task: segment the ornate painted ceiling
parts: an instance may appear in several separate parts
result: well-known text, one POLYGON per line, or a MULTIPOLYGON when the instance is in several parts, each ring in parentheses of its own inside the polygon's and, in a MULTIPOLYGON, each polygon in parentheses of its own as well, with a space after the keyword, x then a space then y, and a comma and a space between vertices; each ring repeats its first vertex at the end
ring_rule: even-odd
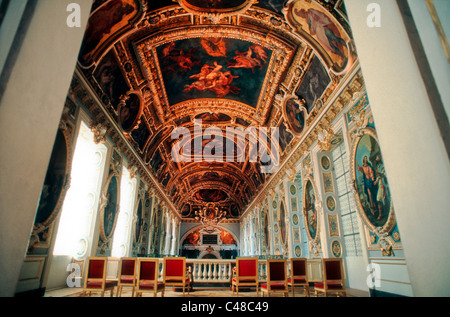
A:
POLYGON ((269 161, 250 158, 251 143, 240 143, 225 134, 226 128, 234 127, 238 132, 252 127, 279 128, 279 138, 276 149, 268 148, 271 162, 276 152, 281 163, 295 146, 299 142, 354 63, 353 45, 342 0, 261 0, 257 2, 253 0, 95 0, 80 53, 77 71, 100 101, 102 110, 93 110, 94 129, 102 125, 141 176, 170 201, 176 211, 184 221, 196 221, 198 211, 208 206, 218 207, 228 220, 238 219, 248 204, 272 175, 260 169, 269 161), (171 133, 180 129, 190 132, 190 138, 184 142, 192 147, 175 148, 178 141, 171 133), (197 133, 200 120, 200 132, 212 127, 220 130, 223 138, 208 138, 197 133), (233 146, 231 151, 223 151, 228 140, 233 146), (201 144, 200 152, 194 144, 201 144))

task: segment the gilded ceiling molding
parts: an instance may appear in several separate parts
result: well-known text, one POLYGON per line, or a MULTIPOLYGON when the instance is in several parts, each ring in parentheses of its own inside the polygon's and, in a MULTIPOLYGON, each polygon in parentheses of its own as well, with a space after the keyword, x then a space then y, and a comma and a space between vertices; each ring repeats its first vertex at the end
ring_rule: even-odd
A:
POLYGON ((180 117, 190 116, 194 117, 199 114, 206 113, 223 113, 235 117, 239 117, 255 124, 261 123, 254 117, 255 109, 243 103, 237 101, 224 99, 197 99, 195 100, 190 100, 176 104, 171 106, 171 110, 175 118, 180 117))
MULTIPOLYGON (((138 59, 142 67, 144 74, 148 81, 154 97, 154 103, 160 120, 165 120, 177 109, 177 105, 169 105, 167 94, 165 87, 161 85, 162 72, 158 66, 155 48, 173 41, 191 38, 218 37, 245 40, 250 42, 259 44, 273 51, 273 55, 268 66, 268 75, 265 79, 261 91, 263 92, 259 97, 256 110, 252 107, 235 102, 223 101, 228 106, 233 105, 237 105, 237 109, 244 111, 255 110, 255 120, 266 123, 278 85, 281 81, 281 77, 285 70, 288 69, 296 48, 295 44, 291 44, 271 33, 268 34, 258 31, 242 27, 226 26, 218 26, 214 27, 204 26, 191 26, 188 28, 181 28, 174 30, 168 30, 162 37, 161 34, 152 35, 136 43, 135 43, 138 59), (158 78, 153 77, 156 72, 158 78)), ((220 101, 213 100, 211 101, 207 100, 207 103, 220 104, 220 101)), ((187 107, 182 103, 181 107, 187 107)))
POLYGON ((271 175, 263 187, 241 215, 241 219, 267 196, 269 196, 274 187, 283 179, 289 169, 293 168, 300 158, 306 154, 308 150, 314 143, 318 141, 318 135, 323 130, 323 126, 329 126, 339 114, 341 114, 345 107, 349 105, 354 98, 360 94, 354 93, 359 89, 363 89, 364 86, 361 71, 359 67, 354 67, 354 70, 348 75, 349 79, 345 81, 339 91, 336 91, 333 98, 329 97, 332 101, 327 105, 321 108, 321 111, 315 114, 309 130, 305 132, 295 147, 280 164, 279 169, 271 175))
POLYGON ((207 2, 202 6, 202 2, 187 0, 177 0, 180 6, 188 12, 192 14, 201 18, 206 18, 212 22, 210 23, 216 24, 220 22, 225 18, 233 17, 244 13, 254 4, 258 2, 258 0, 249 0, 233 1, 233 4, 229 4, 230 2, 228 0, 228 5, 224 3, 222 5, 221 1, 211 1, 207 2))
POLYGON ((171 212, 176 215, 177 219, 181 217, 174 206, 148 168, 134 148, 130 141, 126 138, 121 129, 113 118, 112 118, 110 113, 99 99, 80 69, 77 66, 71 86, 73 93, 82 103, 97 122, 103 124, 108 127, 107 134, 116 145, 120 151, 130 162, 134 162, 136 165, 140 175, 145 182, 155 189, 155 194, 162 199, 160 200, 168 205, 171 212))

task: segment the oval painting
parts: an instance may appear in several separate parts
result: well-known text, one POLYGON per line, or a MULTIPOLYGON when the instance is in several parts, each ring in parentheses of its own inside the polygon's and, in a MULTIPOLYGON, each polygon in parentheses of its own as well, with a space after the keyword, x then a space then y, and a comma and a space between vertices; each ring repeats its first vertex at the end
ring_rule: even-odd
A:
POLYGON ((104 237, 109 238, 113 232, 116 217, 118 209, 118 200, 119 196, 118 189, 118 180, 117 176, 112 176, 108 185, 106 196, 107 201, 104 210, 104 219, 103 217, 104 225, 104 237))
POLYGON ((119 112, 119 122, 121 126, 124 131, 130 131, 136 124, 138 119, 141 112, 141 102, 139 96, 135 94, 130 94, 124 105, 120 107, 119 112))
POLYGON ((67 163, 67 144, 63 133, 59 130, 58 130, 53 150, 51 156, 46 176, 42 190, 35 220, 35 223, 39 223, 47 225, 55 218, 55 209, 59 206, 65 192, 63 189, 66 175, 67 163))
POLYGON ((362 210, 367 221, 375 227, 381 227, 385 225, 389 218, 391 210, 391 197, 379 144, 375 138, 369 134, 364 134, 357 143, 354 155, 354 173, 358 204, 362 210))
POLYGON ((283 200, 280 205, 280 233, 283 244, 286 244, 286 225, 285 216, 286 218, 285 212, 285 208, 283 200))
POLYGON ((291 98, 286 101, 285 106, 286 120, 290 129, 294 134, 298 136, 302 133, 305 126, 305 118, 304 111, 301 110, 296 98, 291 98))
POLYGON ((138 203, 138 205, 136 213, 136 217, 135 232, 135 242, 138 243, 141 234, 142 222, 142 200, 140 199, 138 203))
POLYGON ((266 212, 264 216, 264 223, 263 227, 264 231, 264 240, 263 238, 264 245, 267 249, 269 246, 269 221, 268 212, 266 212))
POLYGON ((305 210, 304 208, 305 215, 307 222, 307 226, 310 237, 314 240, 317 235, 317 211, 315 205, 315 194, 312 182, 308 180, 305 187, 304 202, 305 210))

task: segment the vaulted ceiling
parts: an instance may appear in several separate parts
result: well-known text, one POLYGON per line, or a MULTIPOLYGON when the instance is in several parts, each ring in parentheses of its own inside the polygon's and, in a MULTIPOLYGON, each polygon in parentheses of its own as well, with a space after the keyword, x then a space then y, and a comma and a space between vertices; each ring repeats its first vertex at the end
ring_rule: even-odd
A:
POLYGON ((257 2, 253 0, 95 0, 79 57, 78 69, 100 101, 110 124, 109 128, 123 134, 127 142, 121 150, 148 181, 161 189, 183 219, 194 221, 196 211, 210 203, 224 211, 227 219, 237 219, 249 203, 271 175, 260 168, 268 161, 250 157, 252 142, 241 144, 235 139, 227 139, 226 128, 234 127, 238 132, 253 127, 279 127, 279 139, 276 150, 269 148, 270 163, 276 151, 281 162, 300 139, 320 109, 340 83, 353 62, 352 42, 342 0, 317 1, 309 0, 270 0, 257 2), (222 131, 223 138, 209 138, 197 133, 201 119, 200 131, 213 127, 222 131), (182 141, 185 147, 176 148, 181 140, 171 134, 178 131, 189 131, 189 138, 182 141), (231 151, 223 151, 228 140, 234 145, 231 151), (194 144, 201 144, 200 150, 194 144))

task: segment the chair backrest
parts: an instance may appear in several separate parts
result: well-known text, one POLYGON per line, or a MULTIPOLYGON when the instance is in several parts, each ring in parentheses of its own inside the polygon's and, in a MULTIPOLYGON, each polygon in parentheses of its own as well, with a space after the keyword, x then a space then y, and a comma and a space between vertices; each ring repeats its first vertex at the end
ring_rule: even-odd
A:
POLYGON ((94 257, 88 259, 88 264, 87 277, 90 279, 100 279, 104 278, 106 271, 106 258, 94 257))
POLYGON ((291 276, 294 277, 298 277, 307 278, 307 259, 305 258, 293 258, 289 261, 291 262, 291 276))
POLYGON ((277 281, 278 282, 287 280, 286 267, 286 260, 284 259, 269 259, 271 260, 267 260, 267 279, 269 282, 273 282, 277 281))
POLYGON ((236 278, 241 279, 253 279, 258 278, 258 258, 256 257, 237 257, 236 260, 236 278))
POLYGON ((185 277, 186 271, 186 258, 184 257, 165 257, 164 260, 164 267, 163 272, 164 272, 163 276, 165 281, 167 277, 171 279, 176 278, 181 279, 185 277))
POLYGON ((342 259, 338 258, 333 258, 331 259, 323 259, 323 266, 324 280, 327 281, 337 281, 342 282, 344 279, 342 263, 342 259))
POLYGON ((153 259, 143 258, 138 260, 138 281, 144 280, 149 281, 158 281, 159 263, 158 259, 153 259))
POLYGON ((136 258, 121 258, 120 261, 120 265, 119 276, 134 276, 135 272, 136 264, 136 258))

